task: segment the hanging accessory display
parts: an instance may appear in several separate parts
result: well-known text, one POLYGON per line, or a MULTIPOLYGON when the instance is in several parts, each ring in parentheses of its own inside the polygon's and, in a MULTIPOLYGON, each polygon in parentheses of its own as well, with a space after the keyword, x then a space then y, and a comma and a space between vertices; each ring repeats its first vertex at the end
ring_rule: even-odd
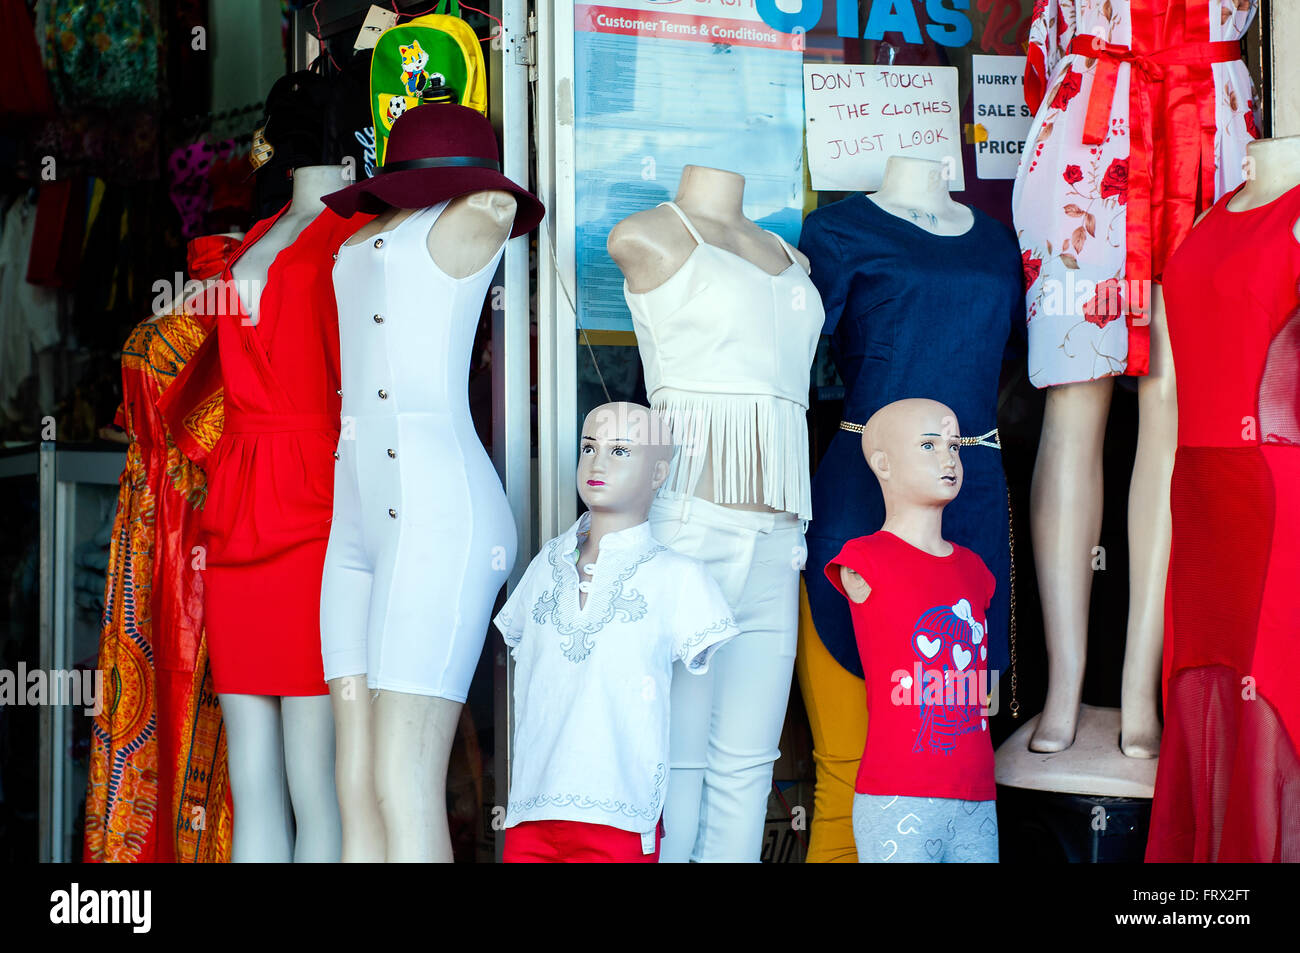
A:
POLYGON ((265 124, 254 130, 251 149, 249 154, 250 162, 254 170, 258 169, 270 160, 274 154, 274 149, 265 137, 265 124))
POLYGON ((502 190, 512 193, 519 202, 511 237, 528 233, 540 222, 546 211, 539 199, 501 173, 496 136, 489 121, 476 111, 460 105, 437 104, 406 114, 393 127, 388 154, 375 176, 323 197, 326 205, 345 218, 360 212, 378 213, 388 208, 423 208, 475 191, 502 190))
POLYGON ((376 42, 371 62, 370 83, 370 104, 373 117, 378 161, 384 162, 389 135, 397 119, 417 106, 435 104, 461 105, 487 115, 486 68, 479 40, 473 29, 461 18, 459 0, 440 0, 435 12, 385 30, 376 42))

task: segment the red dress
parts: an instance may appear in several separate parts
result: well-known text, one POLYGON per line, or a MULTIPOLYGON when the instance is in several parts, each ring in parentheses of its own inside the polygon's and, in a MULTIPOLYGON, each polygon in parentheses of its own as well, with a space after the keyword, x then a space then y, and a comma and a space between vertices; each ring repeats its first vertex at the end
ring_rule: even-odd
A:
POLYGON ((345 219, 326 209, 270 264, 255 323, 244 313, 230 267, 282 216, 282 212, 255 225, 223 274, 224 282, 207 295, 206 306, 216 314, 217 344, 192 363, 173 412, 204 404, 220 391, 226 414, 222 435, 208 463, 209 490, 202 523, 206 622, 215 686, 218 693, 296 696, 325 694, 319 627, 320 586, 332 512, 334 453, 340 430, 339 338, 331 272, 335 251, 369 216, 345 219))
POLYGON ((1164 290, 1177 384, 1178 444, 1171 489, 1173 536, 1167 591, 1164 654, 1165 720, 1146 857, 1148 861, 1300 861, 1300 767, 1295 744, 1300 735, 1300 622, 1295 601, 1300 575, 1300 424, 1297 419, 1297 385, 1300 380, 1300 244, 1291 232, 1300 214, 1299 186, 1267 205, 1234 214, 1225 208, 1234 191, 1221 199, 1172 256, 1165 270, 1164 290))

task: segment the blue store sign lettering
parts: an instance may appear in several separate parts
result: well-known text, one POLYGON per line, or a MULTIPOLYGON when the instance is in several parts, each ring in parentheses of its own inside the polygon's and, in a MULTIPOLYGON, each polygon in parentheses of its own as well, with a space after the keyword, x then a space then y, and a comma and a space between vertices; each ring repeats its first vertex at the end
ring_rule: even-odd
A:
MULTIPOLYGON (((906 44, 921 44, 924 40, 913 0, 829 0, 835 7, 838 36, 858 38, 859 5, 868 6, 868 14, 861 38, 869 40, 881 40, 889 33, 900 34, 906 44)), ((925 0, 925 10, 929 21, 924 32, 936 43, 950 47, 963 47, 971 41, 973 32, 969 17, 961 11, 969 9, 969 0, 925 0)), ((799 12, 787 13, 778 8, 776 0, 754 0, 758 13, 771 28, 784 33, 807 32, 815 26, 821 17, 825 0, 803 0, 799 12)))

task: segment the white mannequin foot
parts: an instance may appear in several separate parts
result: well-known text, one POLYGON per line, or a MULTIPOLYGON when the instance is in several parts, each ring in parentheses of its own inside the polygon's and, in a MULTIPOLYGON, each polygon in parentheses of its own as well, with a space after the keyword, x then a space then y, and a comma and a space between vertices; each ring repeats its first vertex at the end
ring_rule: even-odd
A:
POLYGON ((1074 743, 1079 713, 1079 702, 1077 694, 1066 698, 1064 693, 1058 692, 1054 694, 1049 691, 1046 703, 1028 747, 1032 751, 1042 753, 1053 753, 1065 750, 1074 743))
POLYGON ((1154 699, 1139 704, 1125 699, 1121 711, 1121 731, 1119 744, 1122 752, 1127 758, 1152 759, 1158 757, 1161 738, 1161 726, 1155 710, 1154 699))

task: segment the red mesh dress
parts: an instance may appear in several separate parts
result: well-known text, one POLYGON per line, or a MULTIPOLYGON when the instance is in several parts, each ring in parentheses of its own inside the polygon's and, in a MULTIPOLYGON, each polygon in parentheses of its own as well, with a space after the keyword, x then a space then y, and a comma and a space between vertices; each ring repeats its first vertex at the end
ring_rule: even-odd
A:
POLYGON ((1177 381, 1178 444, 1171 489, 1173 536, 1167 592, 1163 674, 1165 719, 1146 860, 1151 861, 1300 861, 1300 687, 1295 676, 1300 664, 1300 427, 1297 392, 1300 381, 1300 244, 1291 232, 1300 214, 1299 186, 1267 205, 1236 213, 1225 208, 1234 191, 1221 199, 1172 256, 1164 273, 1164 292, 1177 381))
POLYGON ((320 587, 332 513, 334 458, 340 427, 339 337, 331 271, 336 250, 369 216, 345 219, 326 209, 270 264, 255 323, 244 315, 231 267, 243 252, 257 243, 285 210, 255 225, 222 274, 225 281, 207 295, 206 305, 216 313, 217 335, 186 369, 170 410, 174 415, 217 398, 224 402, 225 420, 222 435, 206 464, 210 476, 200 541, 205 546, 204 607, 214 682, 217 693, 293 696, 325 694, 319 627, 320 587))

